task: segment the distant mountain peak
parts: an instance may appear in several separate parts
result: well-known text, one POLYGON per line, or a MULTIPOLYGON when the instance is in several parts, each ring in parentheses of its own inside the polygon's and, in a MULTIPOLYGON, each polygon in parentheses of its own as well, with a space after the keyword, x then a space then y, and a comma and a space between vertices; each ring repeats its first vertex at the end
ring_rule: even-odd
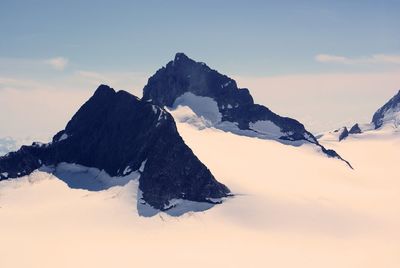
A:
POLYGON ((190 61, 188 60, 192 61, 186 54, 182 52, 177 52, 179 53, 176 53, 174 58, 174 62, 183 61, 190 61))
POLYGON ((351 128, 349 132, 349 134, 361 134, 362 132, 362 131, 358 123, 357 123, 355 124, 351 127, 351 128))
POLYGON ((341 141, 347 138, 347 137, 372 131, 379 130, 383 129, 387 125, 389 130, 394 130, 396 133, 399 129, 400 123, 400 90, 393 97, 374 113, 371 123, 363 124, 356 123, 347 131, 347 127, 341 128, 331 132, 324 133, 319 135, 318 139, 321 141, 326 140, 335 140, 341 141))
POLYGON ((390 99, 389 101, 376 111, 377 112, 373 115, 372 122, 375 126, 375 130, 386 124, 393 124, 397 128, 400 124, 400 89, 397 94, 390 99))
POLYGON ((104 92, 104 93, 106 92, 113 93, 117 92, 114 89, 109 86, 105 84, 101 84, 101 86, 100 84, 96 90, 95 89, 95 94, 98 93, 104 92))
POLYGON ((348 127, 344 127, 338 138, 339 142, 340 141, 348 137, 349 133, 348 129, 346 128, 348 127))

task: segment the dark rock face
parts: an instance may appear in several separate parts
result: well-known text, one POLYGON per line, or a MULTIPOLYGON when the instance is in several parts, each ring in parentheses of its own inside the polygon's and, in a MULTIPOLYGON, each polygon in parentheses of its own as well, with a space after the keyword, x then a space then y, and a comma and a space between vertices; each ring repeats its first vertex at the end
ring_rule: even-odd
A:
POLYGON ((349 134, 358 134, 362 133, 362 131, 357 122, 356 124, 352 126, 349 132, 349 134))
POLYGON ((376 129, 380 128, 383 124, 385 120, 385 116, 386 118, 390 112, 390 110, 394 111, 395 109, 398 114, 400 111, 400 89, 399 92, 393 97, 384 105, 379 109, 377 110, 373 116, 372 121, 376 129))
POLYGON ((56 165, 61 162, 74 163, 103 170, 112 176, 119 176, 126 175, 127 166, 132 171, 138 170, 145 160, 145 166, 140 177, 139 187, 143 194, 143 199, 153 207, 161 210, 167 208, 171 199, 185 199, 193 201, 210 201, 207 199, 226 197, 229 193, 228 188, 216 180, 211 173, 198 159, 184 142, 178 133, 172 116, 163 109, 148 102, 143 101, 124 91, 116 92, 108 86, 101 85, 94 94, 78 111, 69 122, 65 129, 56 134, 51 143, 43 145, 35 143, 31 146, 23 146, 19 151, 11 153, 0 158, 0 179, 13 178, 29 174, 43 165, 56 165))
POLYGON ((158 70, 149 80, 143 91, 143 100, 149 101, 161 107, 167 106, 172 107, 176 99, 186 93, 191 93, 197 96, 212 98, 218 104, 218 109, 222 117, 221 122, 225 121, 237 123, 238 128, 244 130, 250 130, 250 124, 259 121, 270 121, 280 128, 282 135, 279 140, 292 142, 301 141, 312 143, 320 147, 323 152, 329 156, 338 158, 343 160, 335 151, 326 149, 320 145, 314 135, 307 131, 303 124, 294 119, 280 116, 274 113, 266 107, 255 103, 247 88, 238 88, 236 82, 232 79, 208 67, 206 64, 192 60, 182 53, 177 53, 174 60, 169 62, 166 66, 158 70))
POLYGON ((349 133, 347 127, 344 127, 343 130, 339 136, 339 141, 340 141, 348 137, 349 133))

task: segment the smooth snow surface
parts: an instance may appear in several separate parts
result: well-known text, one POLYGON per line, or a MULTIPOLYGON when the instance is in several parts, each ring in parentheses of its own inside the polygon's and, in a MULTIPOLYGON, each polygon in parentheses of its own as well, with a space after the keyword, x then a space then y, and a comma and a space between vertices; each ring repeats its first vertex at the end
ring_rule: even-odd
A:
POLYGON ((139 217, 140 201, 137 180, 131 180, 123 186, 117 185, 101 191, 90 191, 83 189, 71 189, 62 181, 47 173, 37 172, 28 177, 0 182, 0 267, 198 267, 243 267, 372 268, 398 268, 400 263, 400 179, 398 170, 400 141, 400 133, 388 129, 351 136, 339 143, 335 141, 323 143, 353 162, 354 170, 349 169, 339 161, 320 156, 310 144, 297 147, 283 145, 273 141, 245 137, 210 128, 200 130, 190 124, 177 122, 179 132, 201 161, 207 165, 218 180, 226 184, 237 195, 204 212, 187 213, 177 218, 162 212, 152 217, 139 217))

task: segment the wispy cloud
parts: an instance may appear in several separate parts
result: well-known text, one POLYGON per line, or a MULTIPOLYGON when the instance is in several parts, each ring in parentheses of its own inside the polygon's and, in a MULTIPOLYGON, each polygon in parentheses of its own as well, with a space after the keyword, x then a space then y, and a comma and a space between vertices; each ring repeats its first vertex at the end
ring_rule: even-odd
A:
POLYGON ((68 58, 60 56, 57 57, 47 58, 0 58, 0 71, 4 75, 3 69, 10 73, 10 70, 17 70, 20 74, 21 70, 31 70, 36 71, 41 70, 45 71, 50 69, 49 68, 60 71, 64 70, 68 66, 70 62, 68 58))
POLYGON ((69 60, 67 58, 63 57, 54 57, 56 58, 51 58, 44 61, 45 63, 49 65, 56 70, 57 70, 61 71, 65 69, 69 62, 69 60))
POLYGON ((324 54, 319 54, 315 56, 315 60, 318 62, 325 63, 329 63, 346 64, 350 65, 363 64, 400 64, 400 55, 396 55, 376 54, 372 55, 363 57, 348 57, 336 55, 324 54))

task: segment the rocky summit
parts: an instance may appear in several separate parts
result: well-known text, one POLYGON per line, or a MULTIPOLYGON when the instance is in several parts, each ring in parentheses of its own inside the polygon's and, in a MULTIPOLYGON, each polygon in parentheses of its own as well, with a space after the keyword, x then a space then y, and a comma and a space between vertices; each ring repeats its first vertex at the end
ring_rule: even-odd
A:
POLYGON ((393 97, 384 105, 379 109, 376 112, 373 116, 372 120, 372 124, 374 124, 376 130, 385 124, 393 124, 397 128, 400 124, 400 89, 399 92, 393 97))
MULTIPOLYGON (((173 107, 180 103, 182 98, 192 97, 189 102, 194 103, 193 97, 206 97, 214 102, 218 115, 214 121, 214 127, 233 132, 234 133, 268 139, 274 139, 287 144, 298 145, 304 143, 312 143, 319 147, 321 151, 331 157, 335 157, 343 160, 335 151, 327 149, 320 145, 314 135, 305 129, 304 125, 294 119, 280 116, 263 105, 255 104, 250 92, 247 88, 238 88, 237 83, 232 79, 207 66, 205 63, 195 61, 191 59, 183 53, 177 53, 172 61, 168 62, 166 66, 158 70, 154 75, 149 78, 148 82, 143 91, 143 99, 161 107, 173 107)), ((197 106, 210 106, 209 104, 205 105, 197 102, 197 106)))
POLYGON ((312 134, 307 131, 302 124, 295 120, 290 118, 280 116, 274 113, 266 107, 255 103, 247 88, 239 88, 234 80, 212 69, 202 62, 197 62, 191 59, 182 53, 177 53, 174 60, 169 62, 166 66, 158 70, 149 80, 143 91, 143 100, 151 100, 155 105, 162 106, 172 107, 177 98, 188 92, 200 97, 210 97, 217 103, 218 109, 222 117, 220 121, 225 121, 237 123, 238 128, 245 130, 252 130, 252 124, 261 121, 269 121, 279 127, 282 134, 279 138, 283 140, 306 140, 312 142, 317 142, 312 134))
POLYGON ((361 134, 362 132, 362 131, 358 123, 357 123, 355 124, 351 127, 351 128, 349 132, 349 134, 361 134))
POLYGON ((348 137, 349 133, 349 132, 347 128, 348 127, 344 127, 342 131, 339 136, 338 140, 340 141, 348 137))
POLYGON ((211 202, 216 199, 226 197, 229 193, 229 189, 217 181, 206 166, 202 164, 180 137, 173 118, 168 112, 156 105, 139 99, 125 91, 116 91, 105 85, 100 85, 94 94, 78 111, 68 123, 65 129, 56 134, 51 142, 47 144, 34 143, 30 146, 22 146, 20 150, 8 154, 0 158, 0 180, 24 176, 43 166, 54 166, 62 162, 73 163, 102 170, 113 176, 126 176, 131 172, 140 170, 139 188, 142 192, 143 200, 157 209, 164 210, 171 207, 170 200, 182 199, 203 202, 211 202))

